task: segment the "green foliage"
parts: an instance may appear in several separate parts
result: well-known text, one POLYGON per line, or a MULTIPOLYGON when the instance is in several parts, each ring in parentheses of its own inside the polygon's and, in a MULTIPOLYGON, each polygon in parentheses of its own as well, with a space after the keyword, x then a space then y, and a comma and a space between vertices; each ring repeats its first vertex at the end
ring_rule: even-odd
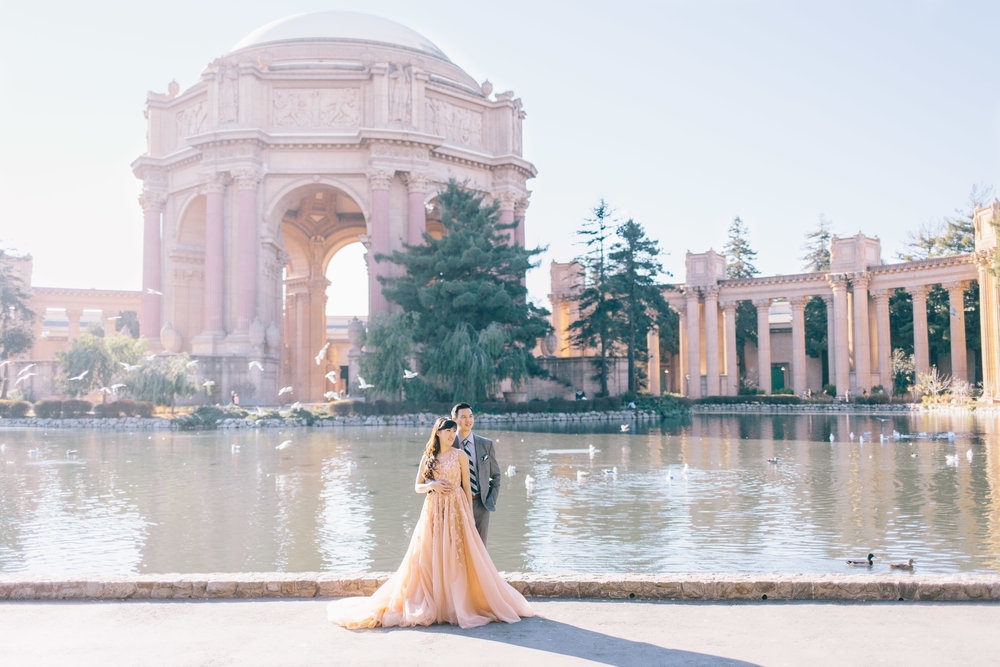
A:
MULTIPOLYGON (((388 261, 402 268, 403 276, 382 279, 385 297, 412 317, 415 350, 420 372, 446 389, 458 377, 467 377, 472 368, 459 368, 453 363, 444 368, 442 356, 433 352, 446 344, 453 333, 464 326, 475 332, 491 331, 479 347, 489 347, 493 366, 486 386, 471 387, 467 381, 465 395, 482 395, 507 377, 517 386, 526 376, 544 375, 531 354, 537 340, 548 332, 547 311, 528 302, 523 277, 542 249, 526 249, 509 242, 505 232, 517 225, 499 224, 499 203, 484 204, 484 195, 470 191, 452 179, 438 196, 445 233, 440 240, 425 233, 423 245, 409 246, 388 256, 376 255, 376 261, 388 261)), ((463 357, 475 363, 482 361, 476 352, 463 357)))
POLYGON ((593 217, 586 219, 576 234, 583 239, 578 242, 584 246, 584 252, 575 259, 584 267, 584 286, 577 299, 580 317, 569 324, 569 330, 574 345, 595 350, 595 378, 600 384, 599 396, 606 396, 608 392, 608 379, 616 345, 619 341, 617 321, 621 304, 613 296, 611 282, 611 272, 613 268, 608 255, 612 244, 614 219, 612 210, 603 197, 593 211, 593 217))
POLYGON ((26 401, 4 400, 0 400, 0 418, 22 418, 26 416, 31 409, 31 404, 26 401))
POLYGON ((620 309, 615 319, 620 324, 618 338, 624 343, 628 365, 628 393, 636 393, 644 373, 644 362, 648 355, 646 334, 653 324, 668 307, 662 295, 658 277, 665 272, 659 260, 660 251, 658 242, 647 237, 643 226, 630 218, 616 229, 617 240, 612 247, 609 258, 614 268, 609 280, 610 291, 620 303, 620 309))
POLYGON ((34 408, 35 416, 41 418, 79 418, 87 415, 92 411, 93 404, 88 401, 79 399, 69 399, 65 400, 45 400, 35 403, 34 408))
POLYGON ((892 350, 890 362, 893 379, 893 383, 894 393, 898 395, 906 393, 913 384, 915 367, 912 353, 907 353, 904 349, 897 347, 892 350))
MULTIPOLYGON (((0 247, 0 361, 5 361, 30 349, 34 342, 34 334, 33 325, 35 314, 30 307, 31 296, 23 282, 6 259, 10 254, 0 247)), ((6 399, 10 369, 8 364, 0 369, 3 376, 0 380, 0 399, 6 399)))
MULTIPOLYGON (((503 363, 503 356, 509 342, 508 333, 495 321, 477 334, 464 322, 448 333, 440 344, 427 350, 425 356, 429 375, 440 382, 447 389, 452 400, 482 401, 496 395, 502 378, 496 371, 503 363)), ((527 369, 521 368, 510 372, 507 377, 524 377, 527 369)))
POLYGON ((758 253, 750 247, 748 228, 738 215, 733 221, 728 230, 728 239, 724 247, 724 254, 727 259, 727 278, 732 279, 752 278, 760 273, 754 262, 758 253))
POLYGON ((123 332, 134 338, 138 338, 140 334, 140 324, 137 312, 129 309, 124 311, 119 311, 115 324, 115 332, 123 332))
POLYGON ((691 400, 695 404, 749 404, 772 405, 793 405, 800 404, 804 401, 801 397, 794 395, 777 394, 767 395, 762 394, 750 396, 745 395, 729 396, 709 396, 691 400))
MULTIPOLYGON (((123 385, 122 394, 139 401, 147 401, 158 405, 173 406, 176 397, 191 396, 198 392, 198 388, 188 371, 189 358, 187 354, 178 355, 159 355, 151 358, 147 356, 141 364, 134 364, 128 369, 121 367, 124 372, 120 381, 123 385)), ((115 334, 119 339, 130 340, 125 336, 115 334)))
POLYGON ((830 247, 832 222, 824 216, 820 215, 817 228, 806 234, 806 242, 803 247, 804 253, 802 257, 804 270, 808 272, 818 272, 829 271, 831 262, 830 247))
POLYGON ((134 339, 119 333, 101 337, 85 332, 73 340, 68 350, 56 352, 56 359, 60 364, 59 385, 64 393, 71 396, 85 395, 102 387, 106 389, 115 383, 118 377, 122 377, 127 366, 137 365, 146 351, 146 341, 134 339))
POLYGON ((417 316, 413 313, 395 313, 388 315, 373 317, 368 326, 364 343, 367 348, 375 350, 361 359, 361 374, 368 383, 375 385, 374 391, 380 396, 386 396, 398 399, 402 397, 412 380, 405 380, 404 370, 410 370, 410 360, 415 356, 416 342, 414 338, 417 316))
POLYGON ((110 418, 131 417, 148 418, 152 417, 155 410, 154 403, 146 401, 139 402, 126 399, 123 399, 107 403, 99 404, 94 407, 94 414, 98 417, 110 418))
POLYGON ((177 418, 174 422, 180 430, 194 430, 215 429, 220 421, 228 417, 226 413, 222 408, 216 406, 200 406, 188 414, 177 418))
POLYGON ((823 393, 830 397, 836 397, 836 386, 833 384, 823 384, 823 393))

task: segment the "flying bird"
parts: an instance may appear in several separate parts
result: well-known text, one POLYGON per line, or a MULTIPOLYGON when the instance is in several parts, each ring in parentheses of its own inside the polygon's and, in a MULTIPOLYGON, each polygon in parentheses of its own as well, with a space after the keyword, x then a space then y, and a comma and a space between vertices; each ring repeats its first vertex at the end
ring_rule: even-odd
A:
POLYGON ((286 386, 281 388, 278 393, 279 396, 283 395, 287 393, 291 393, 294 389, 290 386, 286 386))
POLYGON ((302 406, 301 402, 297 401, 295 402, 289 406, 289 410, 298 410, 302 408, 302 406))
POLYGON ((89 373, 89 370, 84 370, 81 374, 69 378, 69 381, 79 381, 83 380, 85 376, 89 373))
POLYGON ((420 374, 417 372, 415 372, 408 369, 404 369, 404 379, 412 379, 418 376, 420 374))
POLYGON ((28 374, 21 376, 18 377, 14 383, 14 386, 18 385, 21 382, 31 377, 36 375, 36 373, 28 373, 28 374))
POLYGON ((629 431, 631 426, 630 424, 621 424, 620 427, 621 432, 625 433, 629 431))
POLYGON ((323 393, 323 396, 329 400, 333 400, 336 396, 336 392, 330 391, 323 393))
POLYGON ((278 445, 276 446, 276 450, 283 450, 289 448, 292 444, 292 440, 285 440, 278 445))
POLYGON ((329 371, 324 376, 328 381, 332 383, 336 383, 337 379, 337 371, 329 371))
POLYGON ((137 364, 133 365, 125 362, 118 362, 127 372, 131 372, 142 368, 142 364, 137 364))
POLYGON ((199 362, 198 360, 191 360, 186 363, 186 367, 189 368, 194 368, 198 366, 199 362))
POLYGON ((163 293, 159 291, 152 288, 146 288, 146 293, 152 295, 161 296, 164 294, 163 293))
POLYGON ((325 345, 319 351, 315 358, 316 365, 321 365, 323 360, 330 345, 330 341, 327 341, 325 345))
POLYGON ((263 367, 260 361, 254 360, 249 362, 248 367, 251 370, 255 368, 259 371, 263 372, 263 367))
POLYGON ((214 381, 210 379, 206 379, 201 385, 207 389, 215 385, 214 381))
POLYGON ((20 376, 26 373, 27 372, 36 365, 35 363, 31 363, 26 366, 19 371, 18 376, 20 376))
POLYGON ((367 383, 362 376, 358 375, 359 388, 363 390, 369 389, 375 387, 375 385, 367 383))

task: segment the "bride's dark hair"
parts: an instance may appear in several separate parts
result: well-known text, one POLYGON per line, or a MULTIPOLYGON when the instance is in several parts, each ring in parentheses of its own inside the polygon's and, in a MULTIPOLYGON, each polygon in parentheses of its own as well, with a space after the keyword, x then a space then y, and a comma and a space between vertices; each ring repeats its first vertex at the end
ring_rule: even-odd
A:
POLYGON ((425 480, 434 480, 433 471, 435 467, 437 457, 440 453, 441 449, 440 437, 438 432, 441 430, 457 428, 457 424, 454 420, 444 417, 437 419, 434 425, 429 439, 426 445, 424 455, 424 466, 422 475, 425 480))

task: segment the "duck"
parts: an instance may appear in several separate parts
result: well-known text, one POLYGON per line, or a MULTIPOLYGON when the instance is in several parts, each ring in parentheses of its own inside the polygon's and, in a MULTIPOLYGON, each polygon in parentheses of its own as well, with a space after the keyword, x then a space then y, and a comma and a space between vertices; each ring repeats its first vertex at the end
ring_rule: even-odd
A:
POLYGON ((768 457, 767 462, 773 464, 777 464, 778 462, 778 458, 776 457, 772 457, 774 458, 769 458, 768 457))
POLYGON ((849 565, 856 566, 861 566, 872 567, 873 565, 874 554, 870 552, 867 556, 867 560, 853 559, 849 559, 845 562, 849 565))
POLYGON ((892 562, 888 564, 891 569, 906 570, 913 570, 915 560, 911 558, 904 562, 892 562))

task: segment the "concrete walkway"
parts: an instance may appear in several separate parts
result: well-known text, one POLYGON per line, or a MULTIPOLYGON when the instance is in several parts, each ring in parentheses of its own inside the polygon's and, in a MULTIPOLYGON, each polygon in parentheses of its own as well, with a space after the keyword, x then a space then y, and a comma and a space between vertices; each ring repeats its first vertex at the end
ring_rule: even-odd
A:
POLYGON ((511 625, 496 623, 470 630, 449 626, 348 631, 325 622, 325 600, 273 600, 170 601, 12 601, 0 603, 0 663, 7 665, 410 665, 446 666, 515 665, 765 665, 996 665, 1000 651, 1000 603, 928 602, 768 602, 764 603, 660 602, 531 599, 538 616, 511 625))

